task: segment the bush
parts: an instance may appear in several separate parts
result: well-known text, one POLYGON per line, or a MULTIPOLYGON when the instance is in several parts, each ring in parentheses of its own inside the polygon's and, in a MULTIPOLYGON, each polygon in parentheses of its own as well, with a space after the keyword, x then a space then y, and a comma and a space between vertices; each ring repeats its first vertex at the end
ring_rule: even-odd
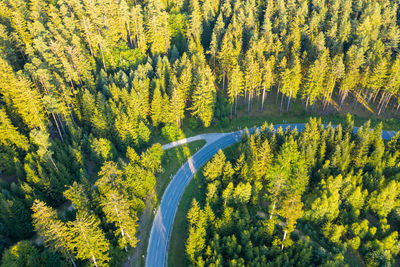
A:
POLYGON ((167 124, 169 125, 164 126, 161 131, 163 137, 170 141, 175 141, 183 137, 184 134, 183 133, 181 129, 176 126, 172 124, 167 124))
POLYGON ((189 129, 190 127, 193 131, 194 130, 199 128, 199 123, 197 119, 193 117, 190 117, 189 122, 189 129))
POLYGON ((223 119, 222 117, 221 123, 221 127, 225 128, 229 126, 230 121, 228 117, 224 117, 223 119))

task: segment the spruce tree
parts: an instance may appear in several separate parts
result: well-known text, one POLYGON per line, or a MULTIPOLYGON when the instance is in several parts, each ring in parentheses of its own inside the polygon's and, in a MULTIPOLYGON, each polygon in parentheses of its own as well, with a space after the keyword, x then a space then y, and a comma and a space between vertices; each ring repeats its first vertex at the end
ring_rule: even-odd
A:
POLYGON ((110 245, 108 240, 106 239, 103 231, 100 227, 100 221, 95 215, 87 213, 86 211, 78 211, 75 221, 68 222, 68 227, 70 232, 72 236, 69 245, 70 249, 76 252, 76 258, 84 260, 91 260, 96 267, 101 266, 107 266, 110 259, 109 254, 110 245))
POLYGON ((48 206, 43 202, 39 200, 35 200, 32 207, 33 215, 32 213, 33 223, 35 230, 39 235, 43 236, 45 245, 62 254, 66 258, 71 261, 74 266, 76 266, 75 261, 73 256, 73 252, 70 247, 70 243, 72 238, 71 233, 67 227, 67 225, 59 219, 55 210, 48 206))

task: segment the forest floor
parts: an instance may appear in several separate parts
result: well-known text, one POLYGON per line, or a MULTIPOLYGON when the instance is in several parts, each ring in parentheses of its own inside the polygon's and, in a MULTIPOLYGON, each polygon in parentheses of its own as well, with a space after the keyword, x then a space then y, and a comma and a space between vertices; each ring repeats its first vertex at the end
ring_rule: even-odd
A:
POLYGON ((137 237, 139 241, 136 248, 133 251, 132 257, 124 263, 124 266, 132 266, 137 267, 145 265, 145 260, 148 242, 154 216, 155 215, 154 210, 158 206, 164 192, 171 179, 188 158, 197 152, 202 147, 206 144, 204 140, 199 140, 187 144, 166 150, 162 160, 162 172, 156 176, 157 180, 155 190, 146 200, 145 209, 139 217, 139 228, 137 232, 137 237))

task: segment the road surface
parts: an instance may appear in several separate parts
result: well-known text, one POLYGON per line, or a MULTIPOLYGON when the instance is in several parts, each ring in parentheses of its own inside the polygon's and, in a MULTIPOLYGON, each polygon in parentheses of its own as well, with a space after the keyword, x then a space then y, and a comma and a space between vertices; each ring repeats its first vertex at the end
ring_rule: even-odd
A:
MULTIPOLYGON (((228 147, 240 141, 244 130, 230 133, 204 134, 177 141, 163 146, 164 150, 186 143, 202 139, 206 140, 206 144, 185 163, 178 171, 169 184, 164 193, 161 202, 154 219, 150 235, 147 252, 146 267, 162 267, 167 266, 168 262, 167 258, 168 254, 169 239, 172 231, 174 219, 178 208, 180 199, 186 187, 198 169, 215 155, 220 150, 228 147)), ((305 124, 282 124, 273 126, 275 130, 281 127, 285 130, 287 127, 296 128, 300 131, 304 130, 305 124)), ((382 138, 387 140, 395 135, 396 131, 382 131, 382 138)), ((257 128, 248 129, 250 134, 254 132, 257 128)), ((359 128, 355 127, 353 132, 357 132, 359 128)))

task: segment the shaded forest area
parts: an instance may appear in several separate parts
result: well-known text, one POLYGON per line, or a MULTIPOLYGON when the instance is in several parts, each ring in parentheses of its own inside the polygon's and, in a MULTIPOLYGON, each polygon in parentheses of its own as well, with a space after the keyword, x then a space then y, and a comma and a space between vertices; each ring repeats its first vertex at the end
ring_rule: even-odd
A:
POLYGON ((144 200, 154 189, 156 174, 161 171, 162 150, 159 145, 150 145, 162 138, 172 140, 182 135, 183 123, 194 129, 228 123, 240 107, 246 107, 248 113, 268 109, 264 100, 273 97, 281 112, 289 111, 292 99, 299 99, 307 110, 334 108, 338 109, 347 104, 362 106, 379 114, 393 115, 399 107, 400 69, 399 43, 400 39, 399 1, 335 0, 286 1, 282 0, 169 0, 0 0, 0 170, 2 178, 0 196, 0 251, 3 266, 78 264, 90 260, 94 265, 113 264, 136 245, 137 216, 143 211, 144 200), (88 234, 89 229, 97 247, 87 247, 82 236, 88 234), (41 235, 46 248, 30 240, 41 235), (110 202, 122 209, 113 211, 110 202), (65 208, 66 203, 73 203, 72 208, 65 208))
POLYGON ((194 266, 347 266, 394 266, 400 249, 398 234, 400 222, 400 160, 399 156, 400 138, 399 133, 385 144, 381 137, 381 125, 371 129, 368 122, 354 135, 352 119, 334 129, 330 127, 324 128, 320 120, 312 119, 300 134, 295 128, 275 131, 266 123, 259 132, 244 138, 236 151, 229 155, 230 159, 221 150, 203 169, 200 180, 201 194, 195 196, 190 209, 187 214, 188 228, 186 235, 186 252, 188 263, 194 266))

